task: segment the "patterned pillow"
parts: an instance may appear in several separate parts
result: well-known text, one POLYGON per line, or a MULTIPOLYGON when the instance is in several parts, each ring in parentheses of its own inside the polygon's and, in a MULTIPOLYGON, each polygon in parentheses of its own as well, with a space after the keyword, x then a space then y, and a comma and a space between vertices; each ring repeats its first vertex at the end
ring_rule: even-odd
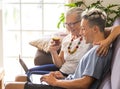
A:
MULTIPOLYGON (((49 47, 49 43, 50 41, 52 36, 47 36, 49 37, 42 38, 35 40, 34 40, 28 43, 31 45, 39 49, 40 50, 42 50, 46 52, 49 52, 48 45, 49 47)), ((59 36, 61 40, 68 34, 63 32, 62 32, 58 32, 52 35, 54 35, 59 36)))
POLYGON ((42 50, 46 52, 49 52, 48 48, 49 42, 51 38, 39 38, 41 39, 34 40, 28 43, 31 45, 39 49, 40 50, 42 50))

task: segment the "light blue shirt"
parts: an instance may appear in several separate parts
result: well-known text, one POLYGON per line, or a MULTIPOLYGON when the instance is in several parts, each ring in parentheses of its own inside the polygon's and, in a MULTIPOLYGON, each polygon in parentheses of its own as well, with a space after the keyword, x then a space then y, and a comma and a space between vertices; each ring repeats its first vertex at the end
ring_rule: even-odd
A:
POLYGON ((70 75, 66 78, 69 80, 73 79, 80 78, 87 75, 88 76, 90 76, 96 79, 95 83, 92 85, 90 89, 97 89, 97 87, 99 83, 98 79, 99 80, 101 79, 103 74, 105 70, 105 69, 109 68, 111 56, 111 49, 109 52, 107 56, 99 57, 96 52, 96 51, 99 46, 97 44, 96 46, 92 46, 94 47, 92 48, 83 56, 78 65, 74 74, 72 75, 70 75))

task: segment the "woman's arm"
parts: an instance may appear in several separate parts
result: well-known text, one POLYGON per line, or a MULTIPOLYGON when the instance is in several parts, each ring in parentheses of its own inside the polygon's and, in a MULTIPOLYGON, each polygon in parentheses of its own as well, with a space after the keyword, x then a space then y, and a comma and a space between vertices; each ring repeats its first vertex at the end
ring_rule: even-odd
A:
POLYGON ((57 52, 58 51, 53 51, 55 52, 51 52, 52 57, 53 61, 54 64, 59 68, 63 65, 64 61, 64 55, 63 51, 60 51, 59 56, 57 52))
POLYGON ((117 38, 120 33, 120 25, 118 26, 113 27, 113 28, 110 34, 106 39, 108 43, 109 44, 110 44, 117 38))
POLYGON ((111 43, 115 40, 120 33, 120 26, 116 26, 111 29, 111 33, 109 35, 110 30, 108 30, 108 32, 109 36, 104 40, 97 43, 94 44, 99 44, 100 46, 97 51, 98 55, 101 55, 102 56, 107 54, 109 48, 111 43))
POLYGON ((106 27, 105 30, 105 37, 107 38, 110 34, 113 28, 114 27, 106 27))
POLYGON ((64 61, 64 52, 62 51, 60 51, 59 55, 57 51, 60 49, 61 45, 60 41, 57 45, 53 43, 55 42, 53 41, 51 41, 51 44, 49 46, 49 50, 51 54, 52 58, 54 64, 59 68, 63 65, 64 61))

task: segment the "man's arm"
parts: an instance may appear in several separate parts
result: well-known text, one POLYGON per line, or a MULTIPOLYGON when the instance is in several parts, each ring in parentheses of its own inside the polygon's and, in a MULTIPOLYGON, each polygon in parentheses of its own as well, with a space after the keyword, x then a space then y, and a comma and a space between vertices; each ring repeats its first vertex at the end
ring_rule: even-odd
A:
POLYGON ((94 81, 95 79, 91 77, 87 76, 82 76, 84 77, 72 80, 58 80, 55 85, 59 87, 61 87, 69 89, 89 89, 89 88, 94 81))
POLYGON ((65 88, 70 89, 88 89, 90 86, 95 80, 94 78, 88 76, 84 76, 81 78, 76 79, 72 80, 59 80, 54 77, 54 75, 50 74, 48 75, 44 75, 41 79, 41 80, 46 82, 51 85, 54 86, 65 88))

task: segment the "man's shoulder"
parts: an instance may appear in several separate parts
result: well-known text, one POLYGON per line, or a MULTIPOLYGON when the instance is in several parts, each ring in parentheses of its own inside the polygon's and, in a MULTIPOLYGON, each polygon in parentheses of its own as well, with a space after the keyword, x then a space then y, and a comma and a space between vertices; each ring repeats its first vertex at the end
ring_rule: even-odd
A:
POLYGON ((105 56, 101 56, 97 55, 97 50, 99 47, 99 45, 95 45, 83 56, 83 60, 88 61, 96 61, 102 59, 107 59, 111 57, 111 54, 112 52, 109 48, 108 54, 105 56))
POLYGON ((91 55, 95 54, 99 46, 100 45, 95 45, 86 53, 91 54, 93 54, 91 55))
POLYGON ((100 46, 97 45, 95 46, 93 46, 83 57, 82 61, 87 61, 88 62, 93 60, 93 61, 98 59, 97 52, 96 54, 97 48, 100 46))
POLYGON ((112 47, 110 47, 106 56, 102 56, 102 57, 97 55, 97 50, 99 47, 99 45, 95 45, 88 51, 88 55, 95 56, 102 58, 106 58, 112 55, 112 47))
POLYGON ((97 50, 97 49, 99 46, 100 45, 95 45, 90 49, 93 50, 97 50))

